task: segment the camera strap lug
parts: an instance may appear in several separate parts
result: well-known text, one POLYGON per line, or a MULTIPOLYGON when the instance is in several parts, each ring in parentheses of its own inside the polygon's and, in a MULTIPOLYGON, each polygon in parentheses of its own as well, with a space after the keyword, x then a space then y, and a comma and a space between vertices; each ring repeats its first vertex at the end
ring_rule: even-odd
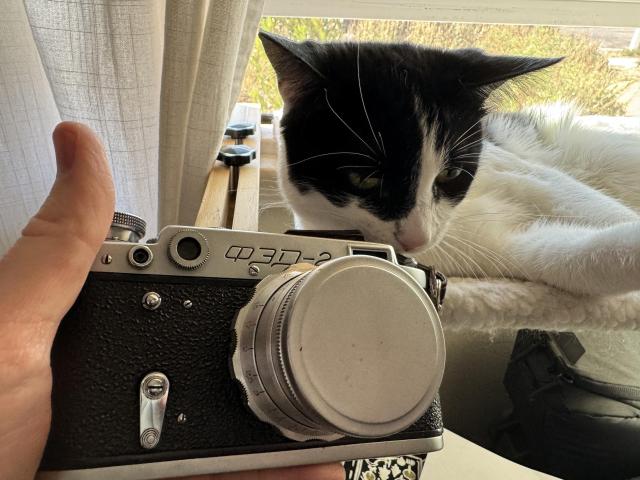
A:
POLYGON ((445 275, 431 267, 418 264, 418 267, 426 273, 428 280, 427 288, 426 289, 427 293, 436 307, 438 312, 442 310, 444 299, 446 294, 447 284, 447 279, 445 275))
POLYGON ((141 446, 146 449, 153 449, 159 442, 162 430, 169 390, 169 379, 162 373, 156 371, 145 376, 141 382, 140 387, 140 426, 139 430, 141 446))
POLYGON ((414 259, 397 253, 398 262, 402 265, 416 268, 423 271, 426 276, 426 285, 424 289, 439 313, 442 309, 443 303, 445 298, 447 286, 447 280, 446 276, 431 266, 427 266, 419 263, 414 259))

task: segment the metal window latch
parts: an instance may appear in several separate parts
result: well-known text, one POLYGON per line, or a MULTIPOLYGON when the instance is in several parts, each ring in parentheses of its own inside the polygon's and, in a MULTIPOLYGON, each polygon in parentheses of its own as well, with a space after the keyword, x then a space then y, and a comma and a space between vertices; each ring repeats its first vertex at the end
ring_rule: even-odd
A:
POLYGON ((156 371, 145 376, 140 385, 140 443, 143 448, 148 449, 154 448, 159 442, 162 430, 169 390, 169 379, 162 373, 156 371))

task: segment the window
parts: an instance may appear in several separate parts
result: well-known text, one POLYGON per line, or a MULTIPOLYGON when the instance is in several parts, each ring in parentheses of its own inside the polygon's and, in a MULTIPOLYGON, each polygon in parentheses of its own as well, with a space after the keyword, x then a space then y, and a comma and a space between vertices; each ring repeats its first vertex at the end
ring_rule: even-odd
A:
MULTIPOLYGON (((346 40, 409 41, 420 44, 446 48, 478 47, 497 54, 543 56, 566 56, 565 61, 559 66, 533 77, 530 81, 516 82, 508 95, 497 95, 491 100, 501 109, 517 109, 527 105, 559 101, 571 101, 580 106, 584 114, 627 116, 640 115, 640 50, 637 46, 640 35, 637 29, 630 27, 575 27, 465 23, 445 23, 398 20, 359 20, 332 18, 307 18, 263 17, 260 28, 298 40, 311 39, 324 41, 346 40)), ((281 107, 274 74, 258 40, 247 71, 240 100, 260 103, 263 111, 271 111, 281 107)), ((283 8, 286 3, 291 13, 298 14, 299 3, 304 3, 314 12, 306 2, 276 2, 271 1, 272 10, 278 5, 283 8)), ((509 19, 523 12, 515 8, 503 12, 509 19)), ((353 5, 351 0, 335 10, 350 14, 346 6, 353 5)), ((613 23, 618 18, 614 15, 609 18, 602 17, 604 23, 613 23)), ((375 4, 386 6, 394 2, 388 1, 375 4)), ((553 5, 565 3, 560 1, 552 1, 553 5)), ((534 9, 529 15, 541 13, 534 9)), ((491 15, 499 15, 493 8, 491 15)), ((579 4, 594 2, 572 2, 579 4)), ((521 2, 538 4, 542 2, 521 2)))

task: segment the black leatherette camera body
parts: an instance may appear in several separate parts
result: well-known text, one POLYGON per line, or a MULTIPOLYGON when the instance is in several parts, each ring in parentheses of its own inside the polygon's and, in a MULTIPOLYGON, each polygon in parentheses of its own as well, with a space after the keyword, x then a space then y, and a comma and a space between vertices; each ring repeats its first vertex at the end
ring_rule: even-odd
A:
MULTIPOLYGON (((286 451, 339 445, 442 436, 442 422, 439 402, 437 398, 425 415, 408 429, 391 437, 376 440, 345 438, 332 442, 318 441, 296 442, 284 437, 271 425, 261 422, 247 407, 242 393, 230 370, 230 356, 233 346, 232 326, 238 310, 249 302, 260 279, 199 276, 184 273, 174 267, 172 274, 156 274, 147 270, 120 272, 98 271, 94 268, 75 303, 62 322, 54 343, 51 361, 53 373, 52 424, 48 442, 41 465, 41 470, 70 470, 177 460, 286 451), (139 435, 140 409, 139 403, 140 384, 144 376, 153 371, 162 371, 171 381, 161 438, 157 446, 151 450, 141 447, 139 435), (161 308, 150 310, 143 307, 140 299, 148 292, 157 292, 162 298, 161 308)), ((225 255, 236 265, 240 259, 228 257, 230 249, 226 246, 220 251, 212 244, 213 255, 225 255)), ((100 254, 95 265, 100 265, 100 254)))

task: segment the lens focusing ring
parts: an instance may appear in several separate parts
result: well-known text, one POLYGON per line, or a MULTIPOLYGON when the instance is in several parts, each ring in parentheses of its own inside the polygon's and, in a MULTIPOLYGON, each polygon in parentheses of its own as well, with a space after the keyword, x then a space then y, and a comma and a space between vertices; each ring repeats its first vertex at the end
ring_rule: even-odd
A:
POLYGON ((304 423, 310 424, 315 428, 320 430, 330 430, 331 426, 326 424, 313 409, 303 403, 301 396, 297 394, 293 385, 291 369, 288 361, 287 348, 286 329, 290 311, 289 308, 291 303, 295 301, 295 297, 299 289, 303 284, 308 273, 305 273, 292 285, 288 288, 283 287, 286 292, 284 299, 279 305, 274 326, 275 337, 272 346, 272 350, 276 357, 277 362, 273 362, 277 367, 276 376, 284 386, 285 393, 294 406, 306 418, 304 423))
POLYGON ((378 438, 404 430, 426 412, 438 389, 444 368, 444 339, 437 313, 425 292, 415 280, 401 268, 383 260, 366 257, 343 257, 318 267, 295 265, 284 272, 267 277, 257 286, 255 296, 239 313, 234 326, 238 343, 232 358, 233 372, 246 391, 248 407, 262 420, 277 427, 284 436, 299 441, 314 439, 333 441, 345 435, 368 438, 378 438), (374 292, 383 287, 393 299, 383 299, 374 292), (378 386, 382 380, 386 386, 382 392, 378 386))
POLYGON ((234 327, 238 339, 232 358, 233 372, 246 394, 248 406, 262 421, 274 425, 284 436, 299 441, 318 439, 329 441, 337 440, 343 436, 320 426, 309 417, 307 410, 300 402, 286 375, 285 359, 280 362, 278 352, 277 328, 280 324, 274 321, 287 297, 293 297, 291 291, 296 284, 301 284, 300 275, 304 276, 304 271, 289 271, 271 276, 275 281, 264 281, 258 285, 256 292, 249 305, 240 311, 234 327), (252 304, 261 305, 261 309, 249 308, 252 304))

